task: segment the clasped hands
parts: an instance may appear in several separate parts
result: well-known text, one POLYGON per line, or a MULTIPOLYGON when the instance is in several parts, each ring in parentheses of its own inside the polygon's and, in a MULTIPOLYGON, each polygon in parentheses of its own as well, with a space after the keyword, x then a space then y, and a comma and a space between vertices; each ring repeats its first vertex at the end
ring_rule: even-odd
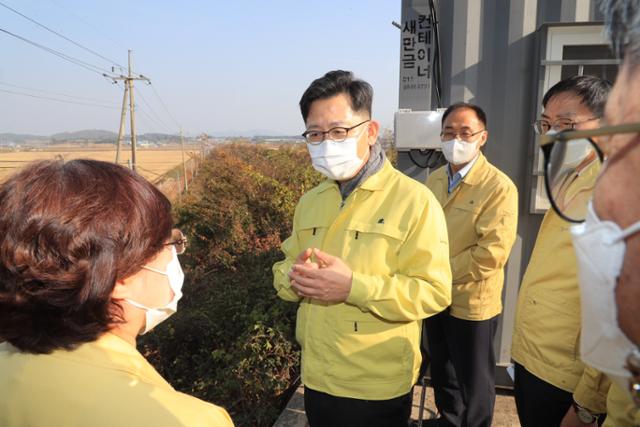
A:
POLYGON ((293 290, 302 298, 309 298, 329 302, 344 302, 347 298, 351 290, 352 278, 352 271, 340 258, 330 255, 318 249, 313 249, 309 248, 298 255, 289 274, 290 282, 293 290), (311 260, 313 254, 315 258, 315 262, 311 260))

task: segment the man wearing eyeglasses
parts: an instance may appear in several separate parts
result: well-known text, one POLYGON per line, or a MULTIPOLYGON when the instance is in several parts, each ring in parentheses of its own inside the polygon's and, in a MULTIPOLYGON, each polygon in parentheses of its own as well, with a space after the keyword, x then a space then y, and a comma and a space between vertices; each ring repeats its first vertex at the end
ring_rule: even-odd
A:
MULTIPOLYGON (((598 160, 606 159, 596 183, 592 201, 588 205, 583 216, 570 219, 581 224, 571 227, 579 274, 582 314, 580 355, 584 362, 607 374, 612 382, 607 398, 607 417, 604 427, 640 425, 640 296, 640 189, 638 178, 640 167, 640 53, 640 0, 602 0, 601 5, 607 31, 615 54, 624 59, 606 105, 603 128, 591 130, 578 130, 539 138, 542 150, 553 151, 557 145, 566 145, 577 139, 599 137, 598 160)), ((549 169, 558 168, 552 156, 547 160, 549 169)), ((549 192, 550 199, 554 199, 554 192, 549 192)), ((556 203, 553 208, 560 211, 556 203)))
POLYGON ((324 426, 407 426, 411 408, 411 389, 417 378, 421 360, 419 348, 421 321, 445 309, 451 303, 451 274, 448 258, 448 241, 444 215, 438 203, 427 188, 393 168, 377 141, 379 125, 371 116, 373 91, 370 85, 346 71, 333 71, 312 82, 300 100, 300 109, 307 129, 304 133, 313 166, 328 178, 300 199, 294 216, 292 235, 281 245, 286 259, 274 265, 274 286, 282 299, 299 303, 296 324, 296 337, 301 347, 302 382, 305 386, 305 410, 311 427, 324 426))
POLYGON ((451 308, 425 321, 435 399, 440 418, 428 421, 426 425, 478 427, 491 425, 495 400, 495 357, 493 342, 502 308, 501 296, 504 279, 504 267, 515 239, 517 227, 518 196, 516 187, 506 175, 490 164, 480 150, 486 144, 488 137, 486 114, 479 106, 466 103, 458 103, 450 106, 443 114, 441 139, 443 152, 448 164, 432 173, 426 183, 443 207, 446 219, 450 244, 450 260, 453 278, 451 308))
MULTIPOLYGON (((515 364, 515 396, 520 422, 523 427, 595 425, 601 414, 606 412, 606 396, 609 384, 605 376, 592 369, 588 369, 577 355, 580 332, 580 299, 576 261, 569 230, 569 222, 584 215, 600 166, 596 146, 583 139, 568 143, 559 143, 544 149, 545 163, 545 183, 552 196, 550 200, 555 208, 547 211, 543 219, 529 263, 520 288, 511 354, 515 364)), ((543 110, 539 120, 533 123, 535 132, 540 135, 551 135, 565 131, 594 129, 598 127, 611 86, 610 82, 599 77, 583 75, 570 77, 557 83, 547 91, 542 100, 543 110)))

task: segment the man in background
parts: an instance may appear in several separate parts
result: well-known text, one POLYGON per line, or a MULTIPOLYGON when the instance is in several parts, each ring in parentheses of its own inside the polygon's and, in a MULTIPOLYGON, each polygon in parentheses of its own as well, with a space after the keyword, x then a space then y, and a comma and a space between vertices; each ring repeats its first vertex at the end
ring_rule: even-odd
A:
MULTIPOLYGON (((568 427, 579 421, 592 426, 606 410, 606 398, 609 382, 604 375, 592 369, 587 369, 577 355, 580 330, 580 296, 576 259, 569 230, 570 224, 550 208, 543 218, 532 254, 520 288, 511 354, 515 364, 514 390, 519 419, 522 427, 560 426, 564 417, 568 427)), ((553 132, 594 129, 600 125, 611 83, 598 77, 585 75, 570 77, 557 83, 547 91, 542 102, 543 110, 539 119, 534 124, 535 132, 541 135, 553 132)), ((570 183, 567 187, 575 186, 581 180, 588 180, 589 198, 598 170, 592 167, 585 167, 581 177, 570 183)), ((591 164, 599 164, 595 158, 591 164)))
POLYGON ((638 174, 640 170, 640 65, 640 0, 602 0, 601 6, 605 19, 605 25, 615 54, 624 59, 606 105, 604 120, 606 125, 636 124, 635 129, 622 132, 612 131, 609 138, 600 144, 607 159, 595 188, 593 200, 585 222, 572 230, 580 274, 581 295, 584 305, 593 308, 588 319, 583 319, 581 339, 594 344, 582 351, 583 360, 609 375, 613 382, 607 400, 607 419, 604 426, 623 426, 640 425, 640 349, 640 229, 640 188, 638 174))
POLYGON ((441 136, 443 153, 448 164, 430 174, 426 184, 443 207, 446 219, 450 245, 449 257, 453 275, 452 304, 449 309, 425 321, 435 399, 440 418, 428 421, 426 425, 469 427, 491 426, 495 399, 495 356, 493 342, 502 308, 501 294, 504 281, 504 268, 516 236, 518 203, 517 189, 509 177, 490 164, 480 150, 488 140, 486 115, 480 107, 466 103, 458 103, 450 106, 443 114, 441 136))

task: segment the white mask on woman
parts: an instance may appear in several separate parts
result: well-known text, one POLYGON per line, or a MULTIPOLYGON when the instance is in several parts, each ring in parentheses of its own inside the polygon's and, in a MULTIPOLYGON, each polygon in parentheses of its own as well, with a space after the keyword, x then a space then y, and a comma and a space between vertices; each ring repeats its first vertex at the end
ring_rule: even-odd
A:
POLYGON ((622 267, 626 249, 625 239, 640 231, 640 221, 623 230, 613 221, 601 221, 597 216, 590 201, 585 222, 571 228, 573 243, 577 258, 581 293, 582 326, 580 347, 581 357, 584 362, 603 372, 620 385, 623 389, 628 390, 628 381, 630 374, 625 367, 626 359, 635 346, 619 328, 617 318, 617 307, 615 299, 615 290, 622 267))
POLYGON ((182 288, 184 281, 184 274, 180 265, 175 248, 172 245, 172 259, 167 266, 166 271, 158 270, 144 265, 142 268, 168 277, 169 285, 174 295, 172 299, 163 307, 155 308, 151 308, 130 299, 124 299, 130 304, 145 311, 146 322, 144 331, 141 334, 146 334, 156 326, 177 312, 177 304, 182 296, 182 288))

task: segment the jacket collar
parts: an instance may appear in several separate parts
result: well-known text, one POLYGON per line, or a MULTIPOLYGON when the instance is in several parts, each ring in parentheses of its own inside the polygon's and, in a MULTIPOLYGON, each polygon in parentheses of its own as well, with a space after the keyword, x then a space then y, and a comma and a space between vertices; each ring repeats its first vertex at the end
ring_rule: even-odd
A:
MULTIPOLYGON (((393 171, 393 167, 388 159, 385 159, 383 167, 376 173, 365 180, 358 188, 370 191, 378 191, 383 189, 386 182, 393 171)), ((319 194, 329 189, 335 189, 339 191, 338 185, 336 181, 330 179, 326 179, 318 185, 317 190, 319 194)))
POLYGON ((150 364, 135 347, 121 338, 111 333, 105 333, 95 341, 83 344, 74 350, 69 351, 63 350, 58 350, 51 354, 58 358, 77 360, 83 363, 129 373, 159 387, 172 390, 173 388, 150 364))
POLYGON ((486 157, 480 152, 478 157, 475 163, 467 174, 461 182, 468 185, 476 185, 482 182, 484 173, 485 167, 487 163, 486 157))
POLYGON ((360 187, 365 190, 374 191, 379 191, 383 189, 385 184, 388 180, 390 176, 393 171, 393 167, 388 159, 385 159, 384 165, 378 172, 371 176, 362 183, 360 187))

